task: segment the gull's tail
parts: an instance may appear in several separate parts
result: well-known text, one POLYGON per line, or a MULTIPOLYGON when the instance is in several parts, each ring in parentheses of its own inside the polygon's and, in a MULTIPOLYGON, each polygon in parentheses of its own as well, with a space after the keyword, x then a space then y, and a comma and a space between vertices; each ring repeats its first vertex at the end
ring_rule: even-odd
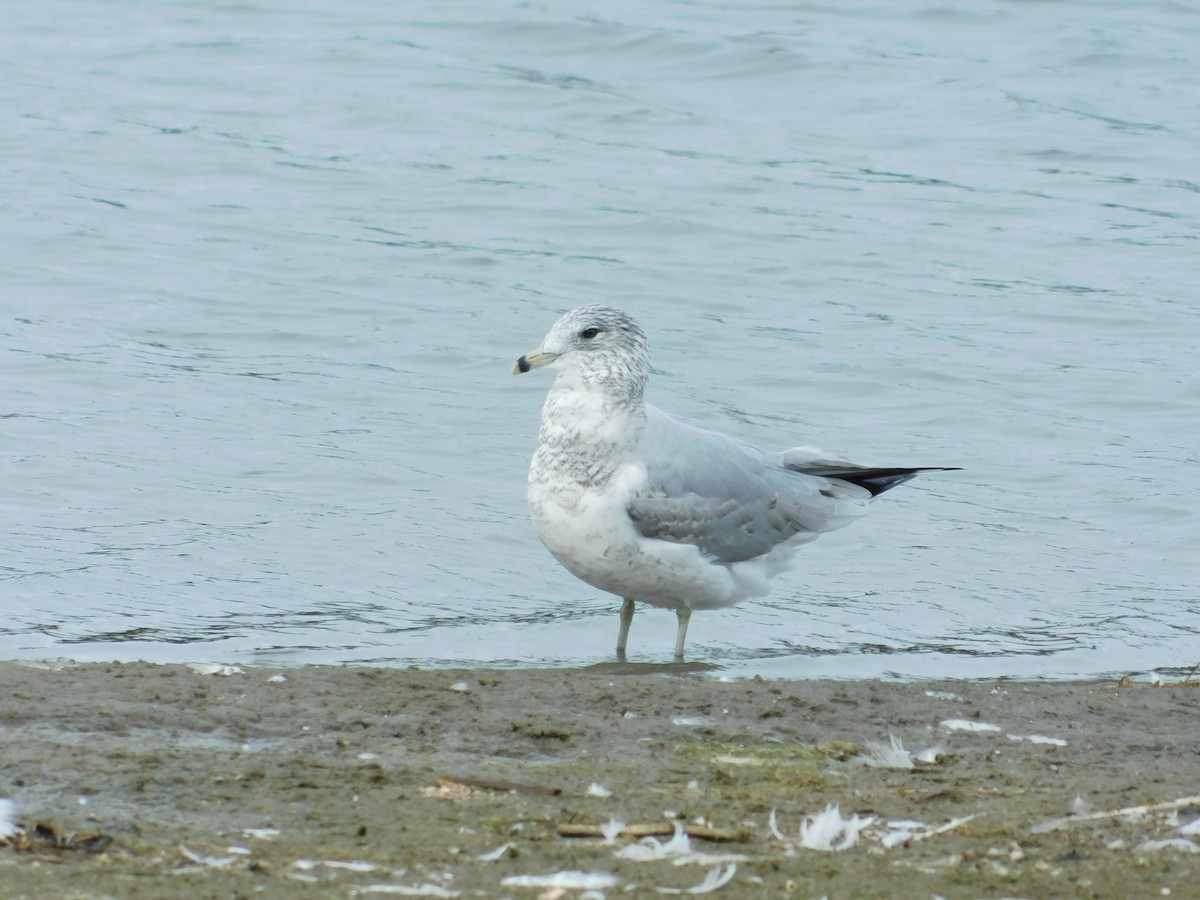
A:
POLYGON ((958 471, 959 467, 882 468, 857 466, 841 463, 817 463, 786 466, 789 470, 820 477, 833 478, 849 482, 868 490, 873 497, 912 479, 919 473, 929 471, 958 471))

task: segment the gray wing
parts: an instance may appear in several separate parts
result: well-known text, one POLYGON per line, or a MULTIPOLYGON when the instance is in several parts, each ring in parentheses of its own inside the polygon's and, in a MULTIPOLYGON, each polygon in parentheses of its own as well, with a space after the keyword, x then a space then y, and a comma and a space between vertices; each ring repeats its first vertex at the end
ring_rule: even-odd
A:
POLYGON ((785 467, 779 455, 766 454, 731 438, 679 422, 647 405, 647 422, 638 447, 638 460, 647 467, 647 483, 627 504, 628 513, 642 536, 693 545, 720 563, 733 563, 756 558, 787 541, 813 539, 821 533, 847 524, 865 510, 868 491, 850 484, 785 467))

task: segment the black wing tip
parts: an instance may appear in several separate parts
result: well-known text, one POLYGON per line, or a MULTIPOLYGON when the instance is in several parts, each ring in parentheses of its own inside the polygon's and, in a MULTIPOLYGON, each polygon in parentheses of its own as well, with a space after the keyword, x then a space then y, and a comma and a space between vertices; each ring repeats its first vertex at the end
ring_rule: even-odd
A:
POLYGON ((839 468, 835 466, 800 467, 795 470, 808 474, 837 479, 851 483, 868 490, 873 497, 885 492, 916 477, 920 473, 934 471, 959 471, 962 467, 873 468, 839 468))

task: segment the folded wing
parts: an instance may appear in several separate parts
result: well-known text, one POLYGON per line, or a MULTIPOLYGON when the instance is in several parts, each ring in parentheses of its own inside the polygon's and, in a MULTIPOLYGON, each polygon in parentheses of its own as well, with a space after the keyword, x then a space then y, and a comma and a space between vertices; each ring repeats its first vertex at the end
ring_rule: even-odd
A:
MULTIPOLYGON (((784 455, 766 454, 736 440, 677 421, 647 405, 647 423, 637 451, 647 470, 646 484, 629 499, 627 511, 642 536, 693 545, 715 560, 727 565, 763 556, 783 543, 798 544, 845 525, 864 514, 873 491, 870 484, 856 484, 852 479, 789 467, 784 455)), ((839 463, 841 472, 853 464, 839 463)), ((886 471, 862 469, 864 473, 886 471)))

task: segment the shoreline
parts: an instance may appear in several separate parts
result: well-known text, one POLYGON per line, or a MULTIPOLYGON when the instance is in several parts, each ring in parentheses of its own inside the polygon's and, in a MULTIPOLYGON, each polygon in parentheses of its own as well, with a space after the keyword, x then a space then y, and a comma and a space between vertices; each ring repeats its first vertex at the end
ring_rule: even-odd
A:
POLYGON ((478 897, 651 896, 708 885, 716 895, 821 897, 1196 896, 1200 868, 1200 837, 1185 828, 1200 817, 1200 686, 1100 681, 728 681, 614 665, 585 670, 407 669, 325 666, 262 668, 119 663, 39 664, 2 662, 0 708, 5 762, 0 789, 27 830, 0 849, 0 880, 5 896, 146 897, 409 895, 478 897), (842 851, 808 849, 822 823, 842 851), (605 841, 617 822, 644 828, 605 841), (906 769, 866 763, 873 753, 906 769), (671 841, 677 819, 691 835, 671 841), (816 818, 832 804, 843 818, 816 818))

